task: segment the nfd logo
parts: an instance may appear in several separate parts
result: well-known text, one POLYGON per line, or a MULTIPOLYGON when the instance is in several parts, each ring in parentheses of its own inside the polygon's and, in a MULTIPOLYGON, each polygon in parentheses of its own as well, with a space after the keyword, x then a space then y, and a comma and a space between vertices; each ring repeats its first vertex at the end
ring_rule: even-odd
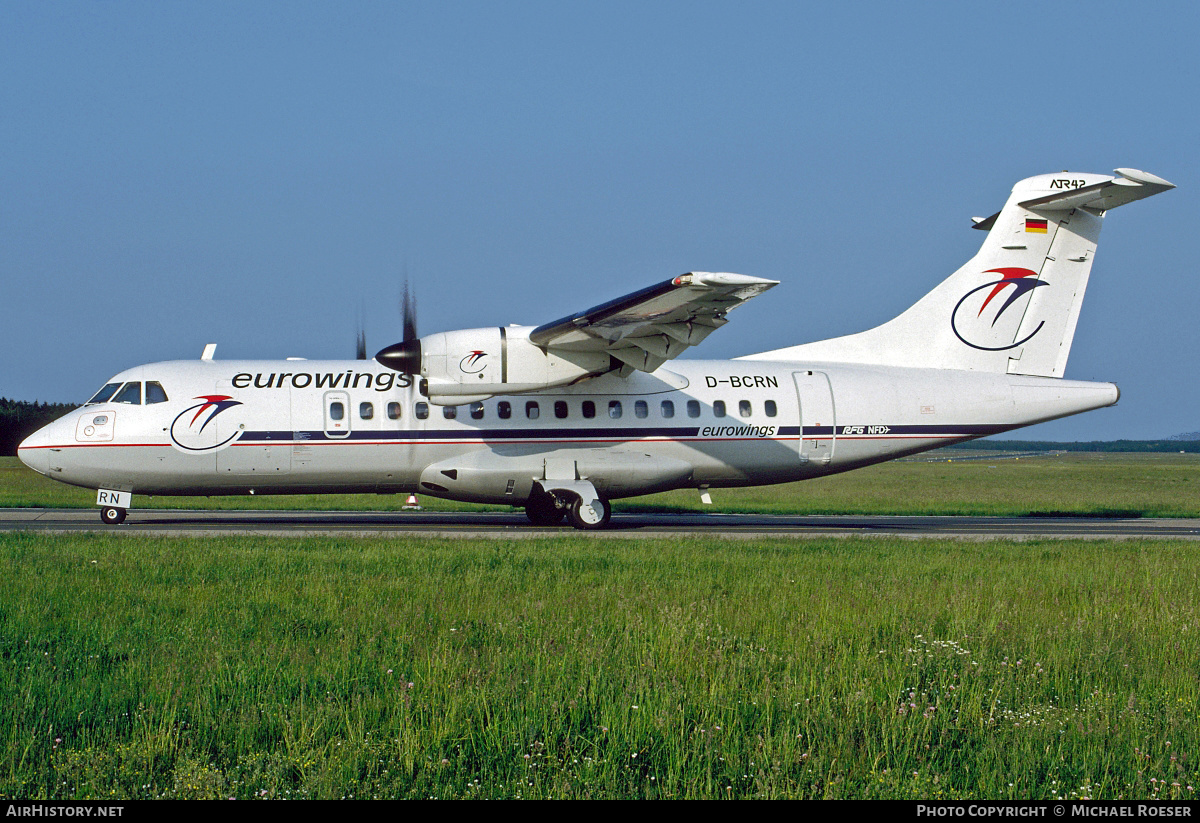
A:
POLYGON ((169 433, 172 441, 176 446, 190 452, 202 452, 215 450, 230 444, 240 436, 242 429, 237 429, 230 435, 218 440, 218 427, 210 425, 218 416, 229 409, 243 404, 226 395, 211 395, 194 398, 202 401, 183 410, 172 422, 169 433))
POLYGON ((1020 346, 1032 339, 1042 328, 1044 321, 1038 323, 1032 331, 1017 340, 1017 335, 1029 303, 1029 296, 1035 289, 1049 284, 1038 279, 1038 273, 1026 268, 1007 267, 989 270, 984 274, 997 274, 1001 277, 969 290, 957 303, 951 317, 952 329, 960 341, 973 348, 985 351, 1004 351, 1020 346))

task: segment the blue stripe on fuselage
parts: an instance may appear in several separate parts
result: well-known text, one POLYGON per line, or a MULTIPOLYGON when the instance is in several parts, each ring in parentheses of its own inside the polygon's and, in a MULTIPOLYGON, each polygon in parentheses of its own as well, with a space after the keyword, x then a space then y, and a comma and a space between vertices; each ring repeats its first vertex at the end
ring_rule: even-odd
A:
MULTIPOLYGON (((651 438, 687 440, 700 437, 701 426, 689 427, 639 427, 470 429, 432 429, 354 430, 345 435, 330 435, 323 431, 246 431, 239 440, 238 444, 283 442, 298 443, 321 441, 408 441, 477 439, 486 441, 507 440, 581 440, 610 439, 633 440, 651 438)), ((987 436, 1008 430, 1008 426, 991 424, 969 425, 894 425, 872 424, 868 426, 837 426, 836 436, 833 426, 803 426, 803 437, 887 438, 896 437, 948 438, 987 436)), ((728 439, 744 428, 748 439, 795 438, 802 433, 799 426, 780 426, 769 436, 755 436, 752 430, 770 427, 717 422, 706 428, 723 430, 726 434, 711 439, 728 439)))

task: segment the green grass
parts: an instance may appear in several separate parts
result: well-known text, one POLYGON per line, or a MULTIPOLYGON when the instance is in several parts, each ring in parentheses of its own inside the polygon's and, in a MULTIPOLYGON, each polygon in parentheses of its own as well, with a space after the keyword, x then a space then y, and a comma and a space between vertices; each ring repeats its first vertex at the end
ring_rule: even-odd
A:
POLYGON ((975 798, 1196 798, 1200 701, 1200 545, 1181 541, 970 542, 860 539, 732 541, 498 540, 169 538, 0 535, 0 684, 8 704, 0 720, 0 796, 50 799, 192 797, 686 798, 801 797, 975 798))
MULTIPOLYGON (((0 717, 0 796, 40 798, 647 797, 1125 798, 1196 798, 1200 703, 1200 545, 1181 541, 922 541, 879 539, 727 541, 528 540, 153 538, 113 534, 62 537, 0 534, 0 686, 10 708, 0 717)), ((715 510, 826 513, 1199 515, 1195 455, 1083 455, 1013 460, 898 462, 800 484, 714 492, 715 510)), ((136 507, 398 509, 402 497, 135 498, 136 507)), ((0 506, 93 506, 94 493, 53 483, 10 460, 0 460, 0 506)), ((625 509, 700 510, 696 492, 675 492, 622 502, 625 509)), ((425 507, 457 507, 422 496, 425 507)))
MULTIPOLYGON (((964 460, 945 450, 950 459, 941 462, 897 461, 799 483, 741 489, 713 490, 715 510, 807 514, 869 514, 1013 516, 1046 514, 1107 515, 1158 517, 1200 517, 1200 454, 1122 454, 1078 453, 1014 459, 997 456, 982 460, 964 460)), ((695 491, 677 491, 617 503, 619 507, 701 509, 695 491)))
MULTIPOLYGON (((810 514, 902 514, 977 515, 1074 514, 1164 517, 1200 517, 1200 454, 1071 454, 1010 460, 998 455, 985 460, 956 460, 953 452, 942 452, 952 457, 946 462, 897 461, 815 480, 767 487, 713 490, 714 507, 703 507, 695 490, 677 491, 616 502, 615 510, 693 511, 697 510, 810 514)), ((134 494, 134 508, 377 510, 400 509, 405 497, 394 495, 330 495, 202 497, 149 497, 134 494)), ((14 458, 0 458, 0 507, 93 507, 95 492, 59 484, 29 470, 14 458)), ((480 507, 420 496, 422 506, 435 510, 472 510, 480 507)))

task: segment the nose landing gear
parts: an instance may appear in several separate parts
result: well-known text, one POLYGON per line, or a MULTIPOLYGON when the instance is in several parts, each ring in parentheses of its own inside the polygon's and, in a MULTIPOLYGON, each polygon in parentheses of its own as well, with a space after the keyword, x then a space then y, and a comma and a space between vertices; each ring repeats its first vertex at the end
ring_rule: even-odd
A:
POLYGON ((105 524, 112 525, 120 524, 125 520, 128 509, 132 501, 132 490, 114 490, 101 488, 97 490, 96 504, 101 507, 101 519, 105 524))
POLYGON ((101 508, 101 519, 105 524, 112 525, 116 525, 121 523, 126 519, 127 509, 114 506, 106 506, 101 508))

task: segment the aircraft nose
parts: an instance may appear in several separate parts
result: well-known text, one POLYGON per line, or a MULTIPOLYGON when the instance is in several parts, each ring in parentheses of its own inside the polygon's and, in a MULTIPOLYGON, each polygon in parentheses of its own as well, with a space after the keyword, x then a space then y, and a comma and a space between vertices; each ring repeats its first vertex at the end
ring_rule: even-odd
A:
POLYGON ((17 454, 22 463, 39 473, 45 475, 49 473, 49 439, 47 428, 43 427, 29 436, 18 445, 17 454))

